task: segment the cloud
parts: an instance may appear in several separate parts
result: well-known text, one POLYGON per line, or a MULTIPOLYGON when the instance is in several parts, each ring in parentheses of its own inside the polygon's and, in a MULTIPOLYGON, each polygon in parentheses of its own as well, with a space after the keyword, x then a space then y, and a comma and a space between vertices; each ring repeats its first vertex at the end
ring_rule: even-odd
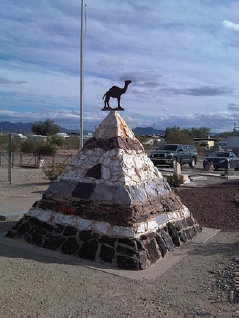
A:
MULTIPOLYGON (((239 91, 235 83, 239 82, 239 74, 236 68, 238 56, 238 41, 236 32, 238 24, 229 21, 237 21, 238 4, 235 0, 226 5, 221 0, 216 5, 211 1, 199 1, 183 0, 179 2, 175 0, 162 1, 146 0, 112 0, 107 2, 107 7, 102 0, 86 0, 85 49, 84 106, 85 124, 93 126, 101 121, 105 115, 100 110, 103 105, 102 96, 113 85, 122 87, 126 79, 133 80, 126 94, 122 99, 122 105, 125 109, 123 116, 132 126, 154 123, 157 117, 160 125, 178 124, 176 120, 190 124, 204 121, 210 125, 209 116, 202 117, 194 115, 199 112, 208 114, 208 103, 212 112, 217 114, 224 110, 231 100, 239 101, 239 91)), ((80 2, 76 0, 44 0, 35 2, 25 1, 20 6, 18 1, 8 0, 2 4, 0 14, 0 66, 1 70, 0 85, 0 106, 7 107, 12 119, 17 118, 34 120, 51 116, 62 123, 78 126, 79 116, 79 95, 80 2)), ((224 116, 225 124, 229 127, 229 118, 224 116)), ((230 114, 235 106, 231 105, 227 110, 230 114)), ((212 118, 212 124, 217 119, 212 118)))
POLYGON ((213 86, 201 86, 203 87, 193 88, 163 88, 161 91, 171 95, 182 95, 201 96, 212 96, 225 95, 232 94, 234 90, 234 89, 229 87, 223 86, 217 86, 219 87, 213 86))
MULTIPOLYGON (((133 112, 129 114, 125 113, 120 115, 122 115, 127 125, 132 129, 138 126, 145 127, 154 127, 158 129, 164 129, 175 125, 180 126, 181 129, 195 127, 200 127, 204 126, 210 128, 211 132, 232 131, 234 123, 239 121, 239 114, 233 114, 227 111, 215 112, 210 112, 191 112, 186 115, 180 114, 172 114, 163 112, 162 115, 143 116, 139 113, 133 112)), ((61 109, 56 111, 46 108, 43 109, 39 112, 21 112, 8 110, 5 108, 0 108, 0 115, 1 121, 22 122, 33 122, 39 119, 44 120, 48 118, 52 119, 58 124, 66 128, 79 129, 80 124, 80 111, 61 109)), ((89 129, 94 130, 102 121, 107 114, 108 113, 102 112, 84 111, 84 129, 89 129)))
POLYGON ((238 105, 234 103, 230 103, 229 105, 228 103, 228 108, 227 106, 228 110, 233 111, 239 111, 239 105, 238 105))
POLYGON ((28 82, 26 81, 20 81, 10 80, 6 78, 4 78, 0 76, 0 84, 25 84, 28 82))
POLYGON ((228 20, 224 20, 222 23, 224 27, 225 27, 229 29, 231 29, 235 31, 239 32, 239 23, 234 23, 228 20))

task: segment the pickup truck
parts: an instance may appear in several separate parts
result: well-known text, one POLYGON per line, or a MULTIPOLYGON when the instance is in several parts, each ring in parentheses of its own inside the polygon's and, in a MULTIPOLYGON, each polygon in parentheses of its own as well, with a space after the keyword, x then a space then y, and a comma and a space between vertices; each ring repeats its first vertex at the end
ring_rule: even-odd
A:
POLYGON ((196 165, 198 158, 198 156, 196 148, 194 145, 172 144, 165 144, 162 149, 158 149, 154 151, 150 154, 150 158, 154 164, 155 165, 170 165, 170 167, 173 167, 176 162, 178 162, 184 164, 188 163, 190 167, 194 167, 196 165))

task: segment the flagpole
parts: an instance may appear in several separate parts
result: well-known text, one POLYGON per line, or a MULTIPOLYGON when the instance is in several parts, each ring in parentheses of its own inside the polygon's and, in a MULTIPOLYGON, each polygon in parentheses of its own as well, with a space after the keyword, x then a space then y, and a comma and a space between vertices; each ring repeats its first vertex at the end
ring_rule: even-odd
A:
POLYGON ((83 0, 81 0, 81 24, 80 43, 80 149, 84 148, 83 147, 83 79, 84 75, 83 64, 83 0))

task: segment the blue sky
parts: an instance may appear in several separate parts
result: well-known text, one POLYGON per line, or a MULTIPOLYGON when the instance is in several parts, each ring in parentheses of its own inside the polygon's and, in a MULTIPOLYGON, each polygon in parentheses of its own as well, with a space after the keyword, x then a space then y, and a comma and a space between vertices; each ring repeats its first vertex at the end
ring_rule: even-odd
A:
MULTIPOLYGON (((126 109, 121 114, 131 128, 138 126, 152 126, 158 129, 164 129, 175 125, 185 128, 206 126, 214 132, 225 131, 232 131, 234 124, 239 125, 239 1, 226 0, 85 0, 85 7, 84 84, 84 129, 94 129, 105 117, 106 113, 101 111, 104 93, 113 85, 123 87, 123 80, 132 80, 127 92, 122 97, 121 105, 126 109)), ((23 1, 9 0, 1 4, 0 21, 0 121, 29 122, 50 118, 65 128, 79 128, 80 78, 80 0, 41 0, 23 1)), ((110 102, 111 107, 116 107, 116 99, 110 102)))

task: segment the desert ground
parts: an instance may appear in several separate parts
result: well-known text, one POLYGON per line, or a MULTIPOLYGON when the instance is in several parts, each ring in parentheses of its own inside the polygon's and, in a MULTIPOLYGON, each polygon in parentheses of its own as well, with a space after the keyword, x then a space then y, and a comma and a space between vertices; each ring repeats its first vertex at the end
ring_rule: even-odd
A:
MULTIPOLYGON (((34 317, 43 318, 162 318, 180 318, 203 317, 228 318, 236 317, 235 306, 235 287, 234 283, 236 266, 235 261, 235 198, 239 185, 238 180, 209 184, 203 184, 199 187, 182 187, 177 191, 182 201, 192 212, 202 227, 219 228, 220 232, 204 243, 196 247, 178 262, 163 273, 153 279, 134 279, 112 274, 77 263, 72 259, 64 260, 55 257, 54 253, 45 255, 38 253, 37 247, 31 250, 24 249, 16 243, 12 246, 5 244, 4 235, 16 222, 15 216, 4 221, 0 221, 0 318, 7 318, 11 317, 18 318, 34 317)), ((0 215, 9 215, 13 212, 26 211, 35 201, 40 199, 43 192, 47 189, 49 182, 45 178, 41 169, 32 169, 14 168, 12 172, 12 185, 8 181, 7 168, 0 168, 0 215)))

